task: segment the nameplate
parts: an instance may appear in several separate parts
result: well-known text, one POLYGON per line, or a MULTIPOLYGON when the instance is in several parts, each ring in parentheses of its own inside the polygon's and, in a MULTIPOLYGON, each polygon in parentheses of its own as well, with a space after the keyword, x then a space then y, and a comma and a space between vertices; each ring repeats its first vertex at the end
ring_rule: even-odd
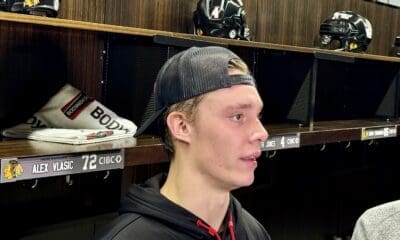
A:
POLYGON ((264 151, 277 150, 281 149, 298 148, 300 147, 300 138, 298 133, 294 133, 296 134, 292 134, 278 135, 271 136, 267 139, 268 140, 261 143, 261 150, 264 151))
POLYGON ((396 137, 397 135, 397 127, 395 126, 387 126, 383 127, 374 127, 362 128, 361 136, 361 140, 366 140, 375 139, 392 137, 396 137))
POLYGON ((16 158, 7 158, 1 159, 1 174, 0 183, 14 182, 22 180, 42 178, 55 176, 75 174, 83 173, 116 169, 123 169, 124 165, 124 149, 118 149, 118 150, 76 153, 57 155, 16 158))

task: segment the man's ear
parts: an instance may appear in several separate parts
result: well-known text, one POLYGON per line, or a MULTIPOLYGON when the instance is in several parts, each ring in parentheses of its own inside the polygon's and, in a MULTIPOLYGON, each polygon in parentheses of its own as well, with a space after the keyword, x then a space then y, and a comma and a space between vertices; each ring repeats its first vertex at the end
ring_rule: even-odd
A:
POLYGON ((190 142, 189 134, 190 130, 190 126, 189 120, 185 114, 181 112, 177 112, 175 111, 170 113, 167 117, 166 122, 169 129, 171 133, 172 137, 183 142, 188 143, 190 142))

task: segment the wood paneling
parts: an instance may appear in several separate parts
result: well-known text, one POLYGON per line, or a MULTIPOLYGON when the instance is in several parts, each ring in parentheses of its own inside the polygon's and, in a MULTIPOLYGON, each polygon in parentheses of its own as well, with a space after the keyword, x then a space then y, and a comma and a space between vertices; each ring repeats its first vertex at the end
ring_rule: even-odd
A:
MULTIPOLYGON (((256 41, 293 45, 298 46, 311 47, 315 46, 315 39, 318 38, 319 27, 320 23, 329 17, 333 12, 343 10, 351 10, 369 19, 373 27, 373 39, 368 49, 368 53, 384 55, 389 55, 390 50, 396 35, 400 34, 398 9, 383 5, 361 0, 328 0, 324 1, 308 0, 288 1, 290 0, 272 0, 266 1, 258 0, 257 13, 255 35, 256 41)), ((250 16, 255 9, 250 9, 246 11, 250 16)))
POLYGON ((86 1, 78 0, 69 0, 65 1, 61 0, 60 3, 60 8, 58 17, 68 19, 75 20, 92 22, 99 23, 104 23, 105 14, 106 0, 84 0, 86 1))
POLYGON ((110 0, 106 2, 106 12, 105 23, 134 27, 144 28, 177 32, 188 32, 191 24, 192 13, 195 8, 196 1, 178 0, 143 0, 139 1, 119 0, 110 0))
POLYGON ((0 123, 1 127, 17 124, 24 121, 45 104, 50 97, 57 92, 67 81, 94 98, 101 99, 102 63, 101 55, 103 46, 99 33, 91 32, 81 32, 48 26, 34 27, 23 24, 9 24, 3 21, 0 25, 0 31, 8 34, 0 34, 0 123))
POLYGON ((102 83, 103 52, 104 44, 98 33, 88 32, 78 34, 76 31, 70 30, 72 31, 64 31, 64 38, 59 41, 60 44, 64 45, 66 53, 67 65, 69 70, 67 76, 69 82, 90 96, 99 100, 101 99, 102 83))
MULTIPOLYGON (((319 26, 321 22, 329 17, 333 12, 341 10, 350 10, 356 12, 369 19, 373 26, 373 39, 367 52, 372 54, 389 55, 395 36, 400 35, 399 16, 398 9, 369 1, 359 0, 299 0, 295 1, 289 0, 259 0, 255 1, 243 0, 247 16, 247 20, 254 41, 256 41, 307 47, 315 47, 319 36, 319 26)), ((79 20, 159 30, 186 33, 191 33, 192 19, 193 12, 196 8, 198 0, 107 0, 97 1, 93 0, 85 1, 72 0, 74 1, 61 1, 60 18, 79 20)))

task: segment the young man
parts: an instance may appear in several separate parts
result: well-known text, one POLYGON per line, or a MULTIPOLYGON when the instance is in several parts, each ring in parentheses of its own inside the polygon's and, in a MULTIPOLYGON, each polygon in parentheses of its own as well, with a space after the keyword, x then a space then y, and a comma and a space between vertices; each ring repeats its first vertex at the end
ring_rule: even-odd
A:
POLYGON ((367 210, 361 215, 357 222, 351 239, 354 240, 400 240, 400 200, 391 202, 385 203, 374 207, 367 210))
POLYGON ((240 58, 229 50, 221 47, 209 47, 201 48, 193 47, 170 58, 160 70, 155 85, 155 113, 138 129, 136 136, 141 134, 152 124, 159 120, 161 124, 163 142, 171 160, 168 175, 160 174, 150 179, 142 185, 133 185, 123 202, 120 211, 120 217, 110 224, 106 230, 98 235, 98 239, 143 239, 184 240, 193 239, 266 240, 271 239, 263 226, 243 208, 237 200, 231 195, 230 191, 253 183, 254 171, 257 166, 256 158, 260 156, 260 142, 267 140, 268 134, 259 119, 263 104, 255 86, 255 82, 246 65, 240 58))

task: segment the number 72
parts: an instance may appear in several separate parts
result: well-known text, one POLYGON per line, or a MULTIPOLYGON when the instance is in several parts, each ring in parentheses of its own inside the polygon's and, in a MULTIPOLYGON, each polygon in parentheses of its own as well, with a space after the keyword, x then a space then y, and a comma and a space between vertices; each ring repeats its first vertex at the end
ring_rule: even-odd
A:
POLYGON ((89 154, 91 155, 85 154, 87 155, 82 155, 82 160, 83 158, 84 162, 82 170, 86 171, 87 170, 92 170, 96 169, 97 165, 96 167, 97 155, 95 154, 89 154))

